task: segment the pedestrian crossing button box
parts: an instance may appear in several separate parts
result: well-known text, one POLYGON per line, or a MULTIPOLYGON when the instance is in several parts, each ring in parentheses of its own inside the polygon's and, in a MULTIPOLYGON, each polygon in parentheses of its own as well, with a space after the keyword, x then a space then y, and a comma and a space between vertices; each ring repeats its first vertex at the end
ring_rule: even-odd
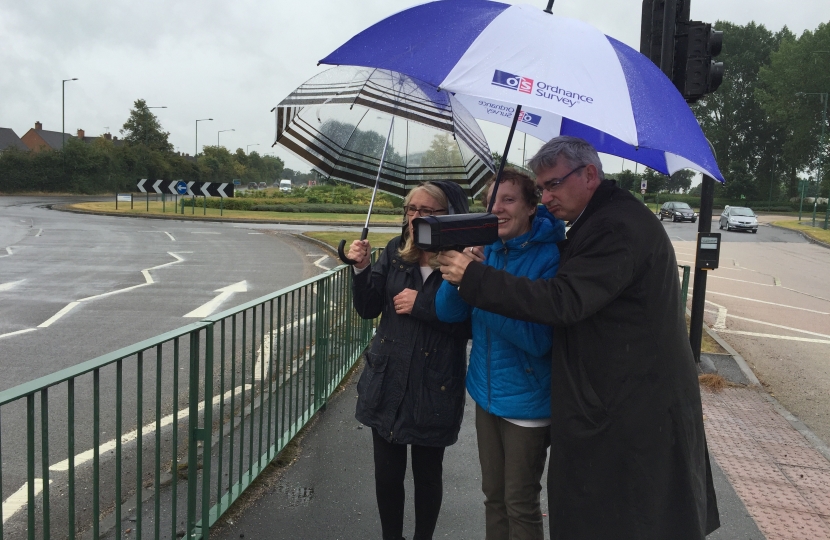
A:
POLYGON ((719 260, 721 237, 721 233, 698 233, 696 260, 696 268, 704 270, 712 270, 718 268, 719 260))

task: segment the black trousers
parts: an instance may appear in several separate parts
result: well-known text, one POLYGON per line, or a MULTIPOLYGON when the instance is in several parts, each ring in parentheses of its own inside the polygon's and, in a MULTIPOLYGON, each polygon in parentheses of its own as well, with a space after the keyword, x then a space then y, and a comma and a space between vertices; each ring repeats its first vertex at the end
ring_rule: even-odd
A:
POLYGON ((405 499, 404 481, 407 464, 407 446, 411 448, 414 485, 415 525, 414 540, 431 540, 440 510, 443 492, 442 477, 442 465, 445 447, 434 447, 389 443, 373 429, 373 439, 376 495, 382 528, 383 540, 402 540, 405 499))

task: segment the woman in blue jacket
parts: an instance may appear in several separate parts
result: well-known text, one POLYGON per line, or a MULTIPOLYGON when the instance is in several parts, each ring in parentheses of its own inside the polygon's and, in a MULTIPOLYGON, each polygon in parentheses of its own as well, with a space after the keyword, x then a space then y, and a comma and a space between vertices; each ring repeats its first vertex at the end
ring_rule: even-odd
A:
MULTIPOLYGON (((552 328, 509 318, 472 308, 461 299, 455 286, 444 281, 436 298, 436 314, 444 322, 460 322, 472 318, 473 341, 466 381, 467 390, 476 403, 476 428, 482 476, 482 489, 485 495, 486 540, 544 539, 540 502, 541 480, 549 444, 552 328)), ((564 239, 564 224, 539 206, 535 183, 524 173, 509 169, 504 171, 492 212, 499 217, 499 241, 484 248, 469 248, 464 253, 486 264, 532 280, 552 278, 558 269, 559 251, 556 243, 564 239)), ((493 190, 492 181, 488 188, 488 202, 493 190)))

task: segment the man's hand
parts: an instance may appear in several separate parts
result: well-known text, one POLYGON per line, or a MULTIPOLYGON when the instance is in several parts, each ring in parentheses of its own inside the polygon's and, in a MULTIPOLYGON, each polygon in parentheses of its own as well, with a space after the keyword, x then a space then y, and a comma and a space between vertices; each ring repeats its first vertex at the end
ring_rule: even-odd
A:
POLYGON ((358 269, 366 268, 370 262, 371 247, 368 240, 354 240, 351 245, 347 257, 356 262, 354 266, 358 269))
POLYGON ((467 267, 473 260, 480 261, 484 259, 478 255, 474 248, 469 248, 463 252, 453 251, 442 252, 438 257, 438 261, 441 265, 440 270, 444 279, 455 285, 460 284, 467 267), (474 251, 467 251, 470 249, 474 251))
POLYGON ((396 313, 400 315, 403 314, 411 314, 418 292, 415 290, 406 288, 393 298, 393 302, 396 313))

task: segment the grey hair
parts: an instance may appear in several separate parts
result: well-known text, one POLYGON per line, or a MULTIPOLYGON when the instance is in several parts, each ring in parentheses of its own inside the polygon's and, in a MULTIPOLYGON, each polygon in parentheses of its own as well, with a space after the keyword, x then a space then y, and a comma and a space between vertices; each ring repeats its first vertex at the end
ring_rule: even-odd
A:
POLYGON ((585 165, 594 165, 597 169, 600 180, 605 180, 601 161, 595 148, 588 142, 580 138, 568 136, 558 136, 547 142, 528 162, 528 167, 537 174, 542 170, 549 169, 555 167, 561 155, 573 168, 585 165))

